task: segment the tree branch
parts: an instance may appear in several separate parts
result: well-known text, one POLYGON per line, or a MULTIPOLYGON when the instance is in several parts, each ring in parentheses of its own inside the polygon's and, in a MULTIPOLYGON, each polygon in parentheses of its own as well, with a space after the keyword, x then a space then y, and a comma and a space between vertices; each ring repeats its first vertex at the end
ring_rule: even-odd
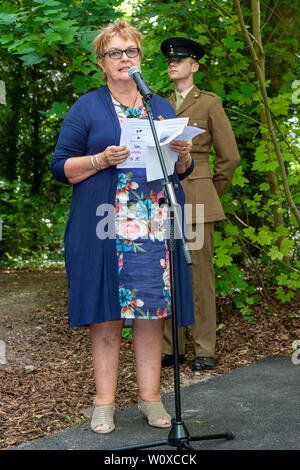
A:
POLYGON ((250 52, 255 68, 264 104, 268 129, 274 148, 278 160, 279 166, 281 172, 284 189, 289 206, 297 221, 299 228, 300 226, 300 214, 292 198, 289 187, 287 175, 284 163, 279 145, 273 125, 272 116, 269 104, 267 92, 262 71, 260 66, 259 61, 248 33, 244 20, 239 0, 233 0, 237 11, 242 33, 250 52))
POLYGON ((224 109, 228 111, 239 115, 244 117, 249 120, 250 120, 255 123, 262 127, 266 127, 263 123, 249 116, 237 111, 232 109, 233 108, 228 108, 224 107, 224 109))
POLYGON ((266 26, 273 15, 277 6, 279 0, 276 0, 274 5, 268 17, 265 22, 261 28, 261 32, 262 32, 265 26, 266 26))
POLYGON ((276 128, 279 133, 286 144, 290 151, 294 156, 298 163, 300 164, 300 159, 299 157, 294 150, 284 135, 281 131, 278 124, 277 123, 273 114, 272 112, 272 118, 276 128))
MULTIPOLYGON (((234 16, 230 13, 230 12, 220 5, 214 0, 211 0, 214 5, 219 9, 227 16, 231 18, 234 16)), ((255 37, 248 31, 249 36, 250 36, 257 45, 257 47, 261 47, 260 46, 257 41, 255 37)), ((236 26, 233 26, 238 32, 239 30, 236 26)))

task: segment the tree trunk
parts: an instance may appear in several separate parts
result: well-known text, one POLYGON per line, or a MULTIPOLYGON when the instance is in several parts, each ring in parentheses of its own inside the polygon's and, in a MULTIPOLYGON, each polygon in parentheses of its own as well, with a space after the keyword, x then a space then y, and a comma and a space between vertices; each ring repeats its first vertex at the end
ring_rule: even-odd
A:
MULTIPOLYGON (((258 58, 258 62, 261 69, 263 79, 265 82, 265 56, 262 42, 260 21, 261 17, 260 12, 260 0, 251 0, 252 20, 252 25, 253 35, 256 41, 255 50, 258 58)), ((277 176, 274 171, 268 171, 268 181, 270 188, 270 195, 275 201, 279 199, 280 193, 279 185, 277 176)), ((272 206, 273 211, 274 225, 275 229, 284 224, 283 215, 278 209, 282 209, 282 204, 279 202, 272 206)), ((267 120, 265 108, 261 103, 260 110, 260 120, 265 129, 267 126, 267 120)), ((266 141, 266 148, 269 155, 271 155, 271 143, 270 136, 265 133, 262 134, 262 139, 266 141)), ((282 241, 280 238, 278 244, 282 241)))
POLYGON ((19 61, 16 60, 13 69, 13 80, 8 78, 6 82, 6 94, 7 92, 6 100, 7 110, 6 133, 3 140, 6 141, 6 157, 3 163, 3 175, 11 182, 17 179, 17 174, 18 151, 19 129, 20 109, 22 105, 22 67, 19 61))
POLYGON ((39 88, 36 71, 34 66, 33 70, 32 77, 34 85, 33 86, 33 95, 32 118, 33 125, 32 146, 33 175, 32 188, 32 194, 38 194, 40 189, 41 183, 42 172, 41 171, 42 163, 40 153, 40 117, 39 108, 40 110, 39 101, 39 88))
POLYGON ((234 0, 235 5, 241 28, 241 30, 251 54, 255 68, 257 77, 259 83, 266 114, 266 121, 268 130, 277 158, 282 177, 283 185, 287 201, 289 206, 297 221, 298 226, 300 227, 300 214, 293 200, 290 190, 286 171, 280 148, 274 127, 266 88, 263 73, 259 64, 259 60, 252 43, 245 24, 239 0, 234 0))

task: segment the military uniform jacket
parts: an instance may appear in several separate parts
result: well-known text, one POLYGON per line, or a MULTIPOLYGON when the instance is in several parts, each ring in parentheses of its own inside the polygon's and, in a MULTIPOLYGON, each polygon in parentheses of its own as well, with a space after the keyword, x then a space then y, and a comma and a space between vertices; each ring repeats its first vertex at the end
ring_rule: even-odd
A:
MULTIPOLYGON (((220 199, 230 184, 240 159, 236 142, 231 125, 222 105, 221 99, 214 93, 199 90, 195 85, 176 112, 176 117, 189 117, 189 126, 196 126, 206 131, 193 139, 193 148, 191 154, 194 160, 194 170, 182 183, 186 196, 186 204, 193 204, 193 213, 192 222, 196 223, 196 213, 195 204, 204 204, 204 222, 213 222, 223 220, 225 217, 220 199), (212 172, 209 163, 209 151, 213 145, 215 152, 215 157, 212 172)), ((175 93, 168 99, 175 110, 175 93)))

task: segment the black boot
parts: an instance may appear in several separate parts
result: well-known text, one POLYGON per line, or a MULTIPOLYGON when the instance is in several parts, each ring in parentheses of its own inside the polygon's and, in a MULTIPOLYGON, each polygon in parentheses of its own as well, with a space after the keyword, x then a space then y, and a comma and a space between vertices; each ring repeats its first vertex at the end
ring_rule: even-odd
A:
MULTIPOLYGON (((162 361, 161 363, 162 367, 165 367, 173 365, 173 355, 171 355, 163 353, 162 356, 162 361)), ((178 356, 179 362, 180 363, 184 363, 185 358, 184 354, 178 356)))
POLYGON ((203 370, 207 370, 211 369, 215 366, 215 362, 214 358, 210 357, 196 357, 192 365, 192 370, 200 371, 203 370))

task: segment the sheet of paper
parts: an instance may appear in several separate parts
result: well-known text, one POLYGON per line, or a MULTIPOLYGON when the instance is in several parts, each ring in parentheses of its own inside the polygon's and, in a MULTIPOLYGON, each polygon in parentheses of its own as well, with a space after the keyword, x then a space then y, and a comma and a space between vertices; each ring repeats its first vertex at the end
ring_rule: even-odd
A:
MULTIPOLYGON (((154 121, 155 128, 156 130, 157 136, 161 145, 171 142, 178 135, 182 133, 184 128, 187 123, 189 118, 176 118, 172 119, 158 121, 154 121)), ((149 133, 146 138, 148 145, 155 146, 154 138, 152 133, 151 128, 149 121, 147 121, 149 124, 149 133)))
POLYGON ((160 144, 163 145, 169 144, 169 143, 182 133, 184 129, 188 122, 189 118, 185 117, 186 118, 179 118, 169 119, 161 121, 158 121, 158 125, 160 133, 160 144))
MULTIPOLYGON (((130 151, 130 155, 126 161, 116 167, 121 168, 141 168, 146 167, 147 182, 163 178, 163 174, 149 121, 138 119, 127 119, 122 126, 120 145, 126 145, 130 151)), ((168 175, 173 174, 176 161, 178 157, 177 153, 172 151, 169 146, 170 142, 174 140, 189 140, 201 133, 205 132, 205 130, 187 125, 189 118, 176 118, 159 121, 154 121, 157 134, 168 175)))
POLYGON ((149 135, 150 126, 148 120, 130 118, 124 121, 122 128, 121 136, 120 141, 120 146, 125 145, 130 150, 130 154, 126 161, 116 167, 121 168, 145 168, 145 154, 147 147, 147 140, 149 135))
POLYGON ((179 140, 186 141, 192 139, 197 135, 201 134, 205 132, 205 130, 197 127, 190 126, 186 126, 181 134, 175 137, 174 140, 179 140))
MULTIPOLYGON (((151 147, 149 146, 147 151, 145 155, 146 169, 146 173, 147 181, 152 181, 163 178, 163 174, 159 158, 156 147, 151 147)), ((177 153, 170 150, 169 145, 162 145, 161 148, 162 153, 167 171, 167 173, 169 176, 174 173, 174 169, 175 163, 178 157, 177 153)))
MULTIPOLYGON (((159 121, 158 126, 160 129, 160 144, 164 160, 168 175, 170 175, 174 173, 175 164, 178 158, 178 154, 170 149, 169 143, 174 140, 189 140, 199 134, 205 132, 205 130, 191 126, 187 126, 188 120, 190 118, 177 118, 174 119, 159 121)), ((154 152, 146 152, 145 157, 147 181, 151 181, 163 178, 163 174, 160 163, 158 154, 155 146, 154 139, 152 139, 152 143, 148 144, 150 148, 154 148, 154 152)))

